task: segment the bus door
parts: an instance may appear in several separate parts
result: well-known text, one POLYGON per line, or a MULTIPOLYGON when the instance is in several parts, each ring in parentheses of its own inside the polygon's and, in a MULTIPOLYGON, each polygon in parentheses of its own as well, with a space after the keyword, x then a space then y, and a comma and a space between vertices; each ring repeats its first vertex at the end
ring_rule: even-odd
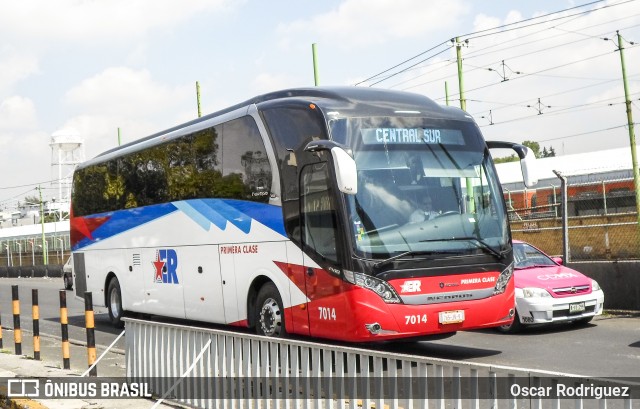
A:
POLYGON ((347 308, 342 291, 343 282, 340 276, 339 253, 339 234, 335 201, 331 188, 331 182, 328 161, 306 165, 301 171, 300 184, 302 236, 304 253, 303 258, 305 269, 305 287, 308 300, 307 307, 309 318, 310 332, 311 336, 329 336, 347 325, 347 308))
POLYGON ((154 268, 150 265, 143 265, 142 260, 142 253, 141 249, 136 248, 134 249, 126 249, 124 252, 126 271, 124 271, 118 277, 124 302, 130 302, 136 311, 144 309, 146 301, 146 288, 151 284, 145 280, 151 280, 154 275, 154 268))
POLYGON ((206 245, 202 246, 180 247, 180 270, 183 283, 185 318, 216 323, 226 323, 221 272, 218 251, 218 245, 206 245))

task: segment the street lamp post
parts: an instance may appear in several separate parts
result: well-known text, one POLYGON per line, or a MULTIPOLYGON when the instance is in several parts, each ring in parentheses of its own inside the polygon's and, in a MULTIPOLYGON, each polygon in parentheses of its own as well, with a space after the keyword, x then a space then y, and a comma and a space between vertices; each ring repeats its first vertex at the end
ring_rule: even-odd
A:
POLYGON ((30 239, 29 242, 31 244, 32 250, 32 266, 35 266, 35 239, 30 239))
POLYGON ((62 264, 63 253, 64 247, 64 242, 62 238, 57 237, 56 240, 60 242, 59 250, 58 263, 58 264, 62 264))
POLYGON ((19 254, 19 265, 22 266, 22 244, 20 242, 16 242, 14 243, 18 246, 19 254))
POLYGON ((12 263, 10 249, 10 245, 8 244, 6 244, 4 245, 7 251, 7 266, 10 267, 12 266, 12 263))
POLYGON ((48 264, 48 251, 46 243, 45 235, 44 218, 44 211, 42 197, 42 189, 39 185, 37 189, 39 191, 40 207, 40 216, 42 232, 43 250, 43 264, 46 265, 48 264))

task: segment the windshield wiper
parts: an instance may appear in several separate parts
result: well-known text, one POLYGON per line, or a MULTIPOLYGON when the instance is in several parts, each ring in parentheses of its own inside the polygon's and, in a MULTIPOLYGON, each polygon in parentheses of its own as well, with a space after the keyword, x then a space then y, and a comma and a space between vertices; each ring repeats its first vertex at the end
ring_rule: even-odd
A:
POLYGON ((382 266, 387 264, 397 259, 404 258, 402 257, 409 256, 427 255, 442 254, 449 254, 452 252, 444 251, 415 251, 409 250, 386 259, 378 262, 373 265, 373 269, 378 269, 382 266))
POLYGON ((556 265, 547 265, 549 264, 544 265, 538 264, 533 264, 535 265, 531 265, 521 266, 522 267, 515 266, 515 268, 520 270, 536 268, 541 268, 552 267, 556 266, 557 267, 556 265))
POLYGON ((477 247, 483 249, 500 259, 504 258, 504 252, 500 252, 491 247, 488 243, 483 240, 476 237, 470 236, 465 236, 459 237, 436 239, 421 240, 421 242, 435 242, 458 241, 472 241, 480 245, 477 247))

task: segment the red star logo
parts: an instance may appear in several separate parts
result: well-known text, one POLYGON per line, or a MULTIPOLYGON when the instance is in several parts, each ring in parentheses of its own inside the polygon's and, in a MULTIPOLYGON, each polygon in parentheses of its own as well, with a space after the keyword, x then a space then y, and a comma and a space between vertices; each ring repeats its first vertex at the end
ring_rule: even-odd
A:
POLYGON ((159 259, 159 252, 156 251, 156 260, 152 262, 155 268, 155 276, 154 281, 157 282, 162 282, 162 271, 165 264, 165 262, 160 260, 159 259))

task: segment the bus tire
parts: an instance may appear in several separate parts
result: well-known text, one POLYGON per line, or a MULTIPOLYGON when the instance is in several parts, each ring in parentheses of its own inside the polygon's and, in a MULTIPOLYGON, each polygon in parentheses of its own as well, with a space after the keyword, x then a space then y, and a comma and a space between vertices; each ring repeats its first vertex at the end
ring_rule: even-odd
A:
POLYGON ((109 317, 111 322, 115 327, 120 328, 124 327, 124 323, 122 322, 123 312, 121 290, 118 279, 114 277, 110 281, 107 288, 107 304, 109 317))
POLYGON ((256 326, 256 334, 272 337, 285 337, 286 335, 283 304, 279 293, 276 287, 272 282, 268 282, 261 287, 258 293, 255 306, 256 326))

